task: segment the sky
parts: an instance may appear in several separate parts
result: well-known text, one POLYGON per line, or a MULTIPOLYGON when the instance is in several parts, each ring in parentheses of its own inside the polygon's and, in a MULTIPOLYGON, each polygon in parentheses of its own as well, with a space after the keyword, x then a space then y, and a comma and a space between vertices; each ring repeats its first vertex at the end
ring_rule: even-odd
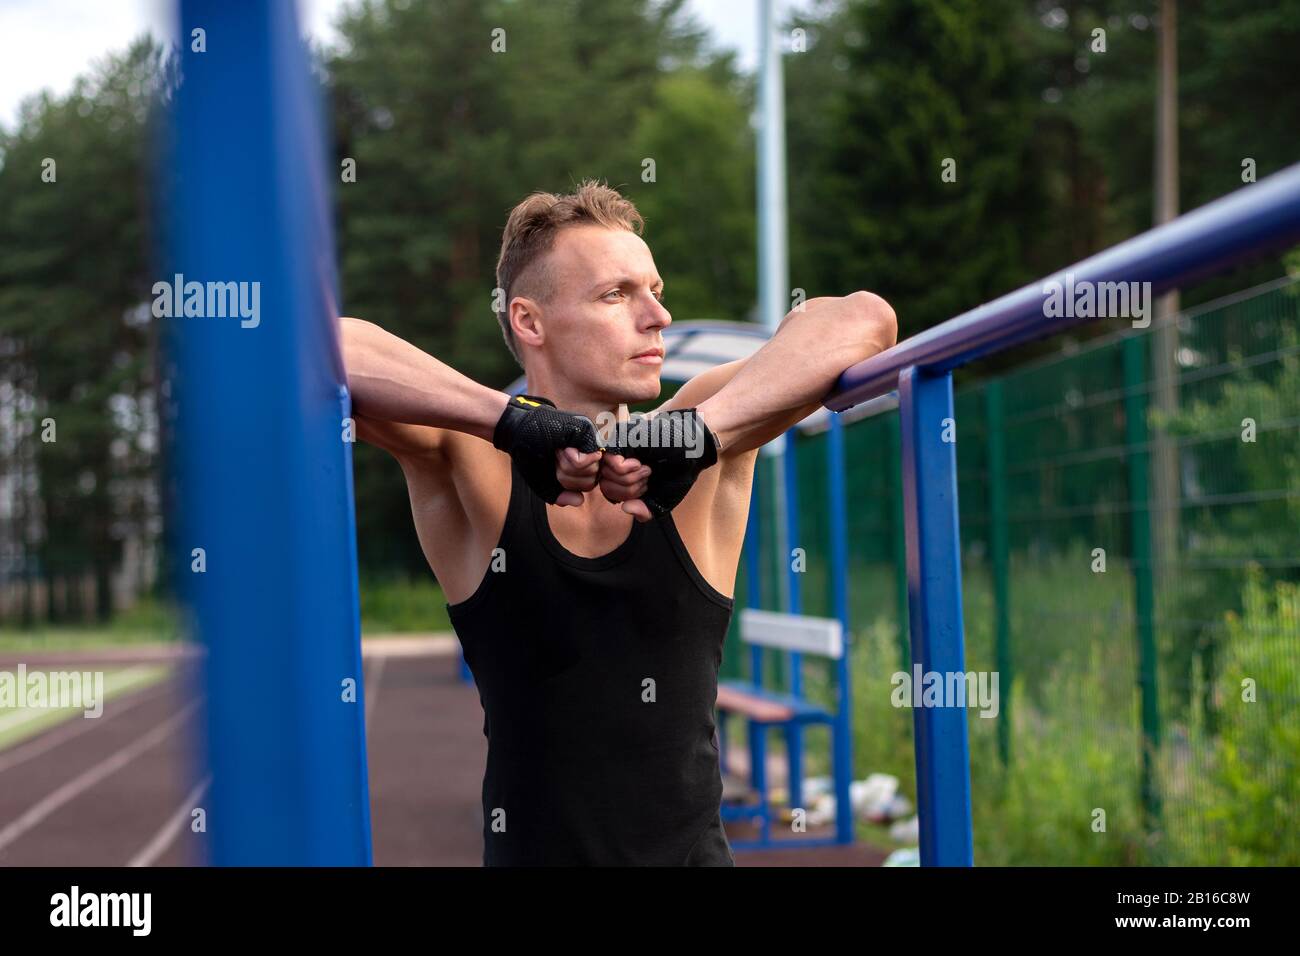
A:
MULTIPOLYGON (((70 91, 73 80, 107 52, 123 50, 131 40, 147 29, 161 40, 170 37, 172 0, 0 0, 0 125, 12 130, 22 99, 45 88, 61 95, 70 91)), ((688 0, 689 11, 712 31, 718 46, 737 50, 742 69, 753 69, 758 45, 758 0, 688 0)), ((353 0, 299 0, 300 15, 310 35, 329 44, 336 36, 331 26, 341 8, 353 0)), ((796 0, 775 0, 779 16, 796 4, 796 0)))

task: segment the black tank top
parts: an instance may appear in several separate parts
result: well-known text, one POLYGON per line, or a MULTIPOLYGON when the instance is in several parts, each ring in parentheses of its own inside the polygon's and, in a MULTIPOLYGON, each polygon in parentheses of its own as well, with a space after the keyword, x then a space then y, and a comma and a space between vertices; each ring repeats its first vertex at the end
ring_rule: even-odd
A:
POLYGON ((612 552, 592 559, 571 554, 551 533, 544 502, 529 489, 513 466, 509 509, 492 565, 473 596, 447 608, 484 707, 488 754, 482 793, 486 865, 735 865, 720 819, 721 781, 714 712, 723 644, 734 602, 711 587, 695 567, 670 515, 633 526, 627 539, 612 552))

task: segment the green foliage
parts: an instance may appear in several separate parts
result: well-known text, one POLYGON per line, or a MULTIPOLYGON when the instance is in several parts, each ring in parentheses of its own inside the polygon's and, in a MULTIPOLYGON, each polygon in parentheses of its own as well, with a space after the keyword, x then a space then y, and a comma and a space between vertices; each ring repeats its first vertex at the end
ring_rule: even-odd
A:
POLYGON ((981 865, 1136 865, 1154 862, 1144 856, 1135 732, 1138 720, 1136 698, 1129 685, 1124 707, 1099 711, 1098 698, 1111 685, 1105 673, 1108 649, 1093 643, 1082 667, 1077 659, 1056 666, 1044 683, 1042 696, 1050 705, 1036 706, 1021 693, 1022 683, 1002 701, 1013 713, 1014 759, 1005 769, 997 756, 994 720, 970 719, 976 860, 981 865), (1105 830, 1093 829, 1104 819, 1105 830))
MULTIPOLYGON (((816 294, 842 294, 865 286, 881 292, 897 308, 902 334, 911 334, 1031 279, 1024 238, 1033 234, 1043 211, 1031 142, 1034 100, 1022 46, 1008 39, 1018 23, 1017 4, 1009 0, 882 0, 849 5, 843 17, 831 19, 842 30, 821 32, 832 66, 849 74, 831 86, 832 98, 824 104, 791 101, 791 113, 810 109, 824 116, 816 122, 802 119, 803 128, 825 130, 827 143, 803 157, 819 175, 791 181, 796 244, 807 247, 800 261, 816 294), (954 162, 955 181, 943 180, 947 162, 954 162)), ((790 67, 793 78, 802 67, 797 56, 790 67)), ((809 65, 819 76, 827 73, 826 66, 809 65)), ((792 91, 811 93, 803 82, 792 91)))
POLYGON ((652 183, 637 183, 630 190, 646 220, 646 236, 664 280, 670 310, 679 318, 746 318, 755 295, 754 242, 754 149, 744 101, 704 71, 680 69, 659 80, 653 102, 641 108, 634 140, 637 155, 655 160, 656 180, 652 183))
MULTIPOLYGON (((1212 733, 1202 711, 1195 714, 1189 728, 1190 749, 1211 752, 1201 779, 1187 789, 1188 807, 1184 817, 1193 837, 1175 848, 1172 862, 1229 865, 1300 865, 1300 725, 1295 718, 1300 701, 1300 650, 1295 639, 1300 630, 1300 585, 1284 582, 1272 582, 1257 571, 1248 578, 1242 597, 1243 613, 1229 612, 1213 694, 1217 709, 1212 733)), ((1177 758, 1168 756, 1166 768, 1177 758)))
MULTIPOLYGON (((1196 4, 1178 4, 1180 210, 1189 210, 1249 184, 1243 182, 1243 159, 1254 158, 1260 180, 1297 160, 1296 126, 1279 106, 1299 90, 1292 53, 1300 43, 1300 0, 1263 4, 1250 0, 1204 0, 1196 4)), ((1153 209, 1152 160, 1154 153, 1156 32, 1159 4, 1154 0, 1086 0, 1065 5, 1040 4, 1045 11, 1054 7, 1070 11, 1067 24, 1055 27, 1089 67, 1083 74, 1064 57, 1059 64, 1060 114, 1073 133, 1064 143, 1076 154, 1060 153, 1057 169, 1085 169, 1074 181, 1075 208, 1086 216, 1069 222, 1091 222, 1088 239, 1094 248, 1111 244, 1151 226, 1153 209), (1104 55, 1085 52, 1087 31, 1097 26, 1107 29, 1108 50, 1104 55)), ((1275 257, 1209 281, 1184 296, 1183 305, 1206 301, 1279 275, 1275 257)))
POLYGON ((363 580, 360 589, 361 625, 363 634, 434 632, 449 632, 451 627, 446 610, 445 597, 441 588, 426 577, 422 580, 383 578, 363 580))
POLYGON ((1202 483, 1214 485, 1211 489, 1246 488, 1269 495, 1247 508, 1233 509, 1225 516, 1205 512, 1195 515, 1197 533, 1213 538, 1213 550, 1216 554, 1260 558, 1294 557, 1300 518, 1300 331, 1290 324, 1280 324, 1273 354, 1243 356, 1238 349, 1229 353, 1228 361, 1240 369, 1208 397, 1198 397, 1183 405, 1174 416, 1163 416, 1153 409, 1152 423, 1185 442, 1196 441, 1194 449, 1202 483), (1252 360, 1250 367, 1243 364, 1244 357, 1252 360))
MULTIPOLYGON (((1244 614, 1228 613, 1221 666, 1210 695, 1221 713, 1216 731, 1210 729, 1203 710, 1195 708, 1189 721, 1170 720, 1157 764, 1157 786, 1163 801, 1164 827, 1150 835, 1142 827, 1138 698, 1133 683, 1132 626, 1122 621, 1090 639, 1069 628, 1054 632, 1041 626, 1020 632, 1049 645, 1032 679, 1023 668, 1013 687, 1001 686, 1001 708, 1012 720, 1012 760, 1004 767, 997 750, 997 720, 969 715, 976 860, 981 865, 1296 865, 1300 857, 1300 727, 1295 720, 1300 674, 1300 587, 1253 576, 1242 598, 1244 614), (1255 681, 1257 701, 1242 700, 1244 678, 1255 681), (1097 810, 1104 811, 1105 831, 1094 829, 1097 810)), ((854 633, 852 648, 855 777, 883 771, 900 777, 900 793, 915 798, 912 711, 892 706, 890 677, 898 669, 892 617, 880 611, 854 633)), ((964 582, 970 669, 987 667, 980 650, 989 639, 987 578, 977 574, 964 582)), ((1018 567, 1014 577, 1018 594, 1059 595, 1077 585, 1077 572, 1064 565, 1018 567)), ((805 674, 809 696, 832 706, 831 684, 822 669, 809 666, 805 674)), ((829 752, 823 734, 808 738, 811 773, 829 771, 829 752)), ((870 576, 888 576, 890 568, 876 566, 870 576)))
POLYGON ((107 623, 56 625, 41 625, 21 630, 0 628, 0 653, 37 651, 80 650, 124 644, 170 642, 184 639, 175 607, 168 602, 146 597, 127 610, 117 613, 107 623))
POLYGON ((911 710, 894 707, 891 700, 894 690, 893 675, 900 670, 896 629, 892 619, 881 614, 864 627, 857 629, 853 636, 851 665, 854 706, 854 758, 855 775, 859 780, 874 772, 893 774, 900 779, 900 791, 915 801, 915 760, 913 744, 913 714, 911 710))
POLYGON ((149 115, 165 77, 162 50, 144 38, 125 53, 108 58, 61 100, 42 95, 25 101, 17 129, 0 137, 0 405, 12 413, 5 458, 27 463, 39 480, 15 498, 23 523, 41 529, 26 542, 35 557, 33 573, 43 576, 94 574, 97 586, 95 608, 81 608, 74 597, 69 616, 92 611, 103 621, 110 612, 109 577, 126 534, 148 535, 148 486, 156 468, 157 432, 152 433, 155 355, 153 327, 142 307, 150 288, 147 248, 149 115), (46 441, 45 420, 53 420, 55 441, 46 441))
MULTIPOLYGON (((1170 622, 1163 657, 1164 671, 1173 678, 1172 700, 1180 709, 1190 701, 1192 666, 1200 666, 1208 680, 1214 680, 1225 611, 1240 611, 1250 563, 1259 562, 1273 578, 1295 580, 1299 575, 1300 518, 1300 334, 1286 318, 1297 314, 1294 289, 1268 295, 1234 317, 1250 331, 1231 329, 1226 314, 1219 322, 1225 335, 1250 336, 1248 345, 1230 344, 1222 356, 1232 373, 1195 387, 1174 416, 1151 412, 1152 423, 1178 439, 1188 486, 1184 496, 1195 498, 1229 497, 1223 505, 1182 509, 1184 545, 1180 558, 1187 566, 1169 586, 1161 616, 1170 622), (1264 309, 1281 309, 1275 322, 1264 319, 1264 309)), ((1214 703, 1207 699, 1200 702, 1212 727, 1215 717, 1214 703)), ((1188 342, 1205 349, 1205 334, 1188 342)))

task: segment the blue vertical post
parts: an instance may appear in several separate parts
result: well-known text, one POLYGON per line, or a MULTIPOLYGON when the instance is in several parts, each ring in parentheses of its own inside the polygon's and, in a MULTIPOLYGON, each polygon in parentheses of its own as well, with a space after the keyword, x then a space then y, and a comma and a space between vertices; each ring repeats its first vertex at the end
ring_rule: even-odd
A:
POLYGON ((830 551, 828 573, 831 583, 831 611, 841 623, 844 636, 843 652, 836 663, 840 692, 833 734, 833 754, 837 818, 836 823, 836 838, 838 843, 850 843, 854 839, 850 784, 853 778, 852 713, 851 675, 849 651, 850 633, 848 594, 849 561, 848 557, 844 443, 841 419, 839 413, 831 413, 827 445, 830 551))
MULTIPOLYGON (((755 462, 754 479, 752 483, 745 537, 743 546, 746 565, 746 606, 755 609, 762 608, 761 512, 759 497, 760 460, 755 462)), ((718 715, 720 760, 723 770, 727 769, 727 713, 721 710, 718 715)), ((750 668, 751 680, 757 685, 762 685, 762 649, 757 646, 750 646, 750 668)))
MULTIPOLYGON (((762 511, 760 500, 761 458, 755 464, 754 480, 752 485, 746 534, 744 545, 746 565, 746 596, 747 606, 754 609, 762 609, 762 583, 763 573, 761 529, 762 511)), ((751 646, 751 678, 755 684, 762 685, 762 663, 761 648, 751 646)))
POLYGON ((312 77, 292 2, 184 0, 179 4, 181 75, 167 147, 168 258, 162 281, 196 293, 201 314, 161 318, 171 361, 174 498, 173 542, 179 586, 197 637, 205 645, 201 748, 212 776, 207 812, 210 861, 219 865, 369 865, 371 856, 351 459, 347 425, 351 406, 338 338, 336 278, 318 81, 312 77), (200 283, 241 283, 250 313, 221 318, 200 283))
MULTIPOLYGON (((965 673, 954 416, 951 372, 929 373, 912 366, 904 369, 899 376, 900 416, 913 679, 931 673, 946 675, 965 673)), ((969 756, 965 707, 951 706, 913 707, 921 858, 923 865, 970 866, 973 862, 969 756)))
MULTIPOLYGON (((785 434, 785 449, 781 459, 784 466, 784 491, 786 498, 786 539, 789 550, 782 556, 788 581, 788 614, 802 614, 801 572, 795 569, 791 552, 794 548, 803 548, 806 569, 807 549, 802 547, 799 533, 797 428, 789 428, 785 434)), ((793 722, 786 729, 789 796, 789 805, 793 808, 803 808, 802 788, 803 778, 803 725, 793 722)), ((789 652, 789 692, 796 697, 802 697, 802 655, 797 652, 789 652)))

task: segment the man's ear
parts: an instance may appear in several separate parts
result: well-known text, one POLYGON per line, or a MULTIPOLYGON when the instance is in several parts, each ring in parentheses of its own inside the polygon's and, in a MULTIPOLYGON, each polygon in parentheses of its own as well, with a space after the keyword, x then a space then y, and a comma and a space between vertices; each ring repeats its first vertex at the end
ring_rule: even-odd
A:
POLYGON ((541 308, 535 300, 522 296, 513 297, 508 306, 508 318, 517 341, 533 346, 540 346, 544 340, 544 332, 541 320, 541 308))

